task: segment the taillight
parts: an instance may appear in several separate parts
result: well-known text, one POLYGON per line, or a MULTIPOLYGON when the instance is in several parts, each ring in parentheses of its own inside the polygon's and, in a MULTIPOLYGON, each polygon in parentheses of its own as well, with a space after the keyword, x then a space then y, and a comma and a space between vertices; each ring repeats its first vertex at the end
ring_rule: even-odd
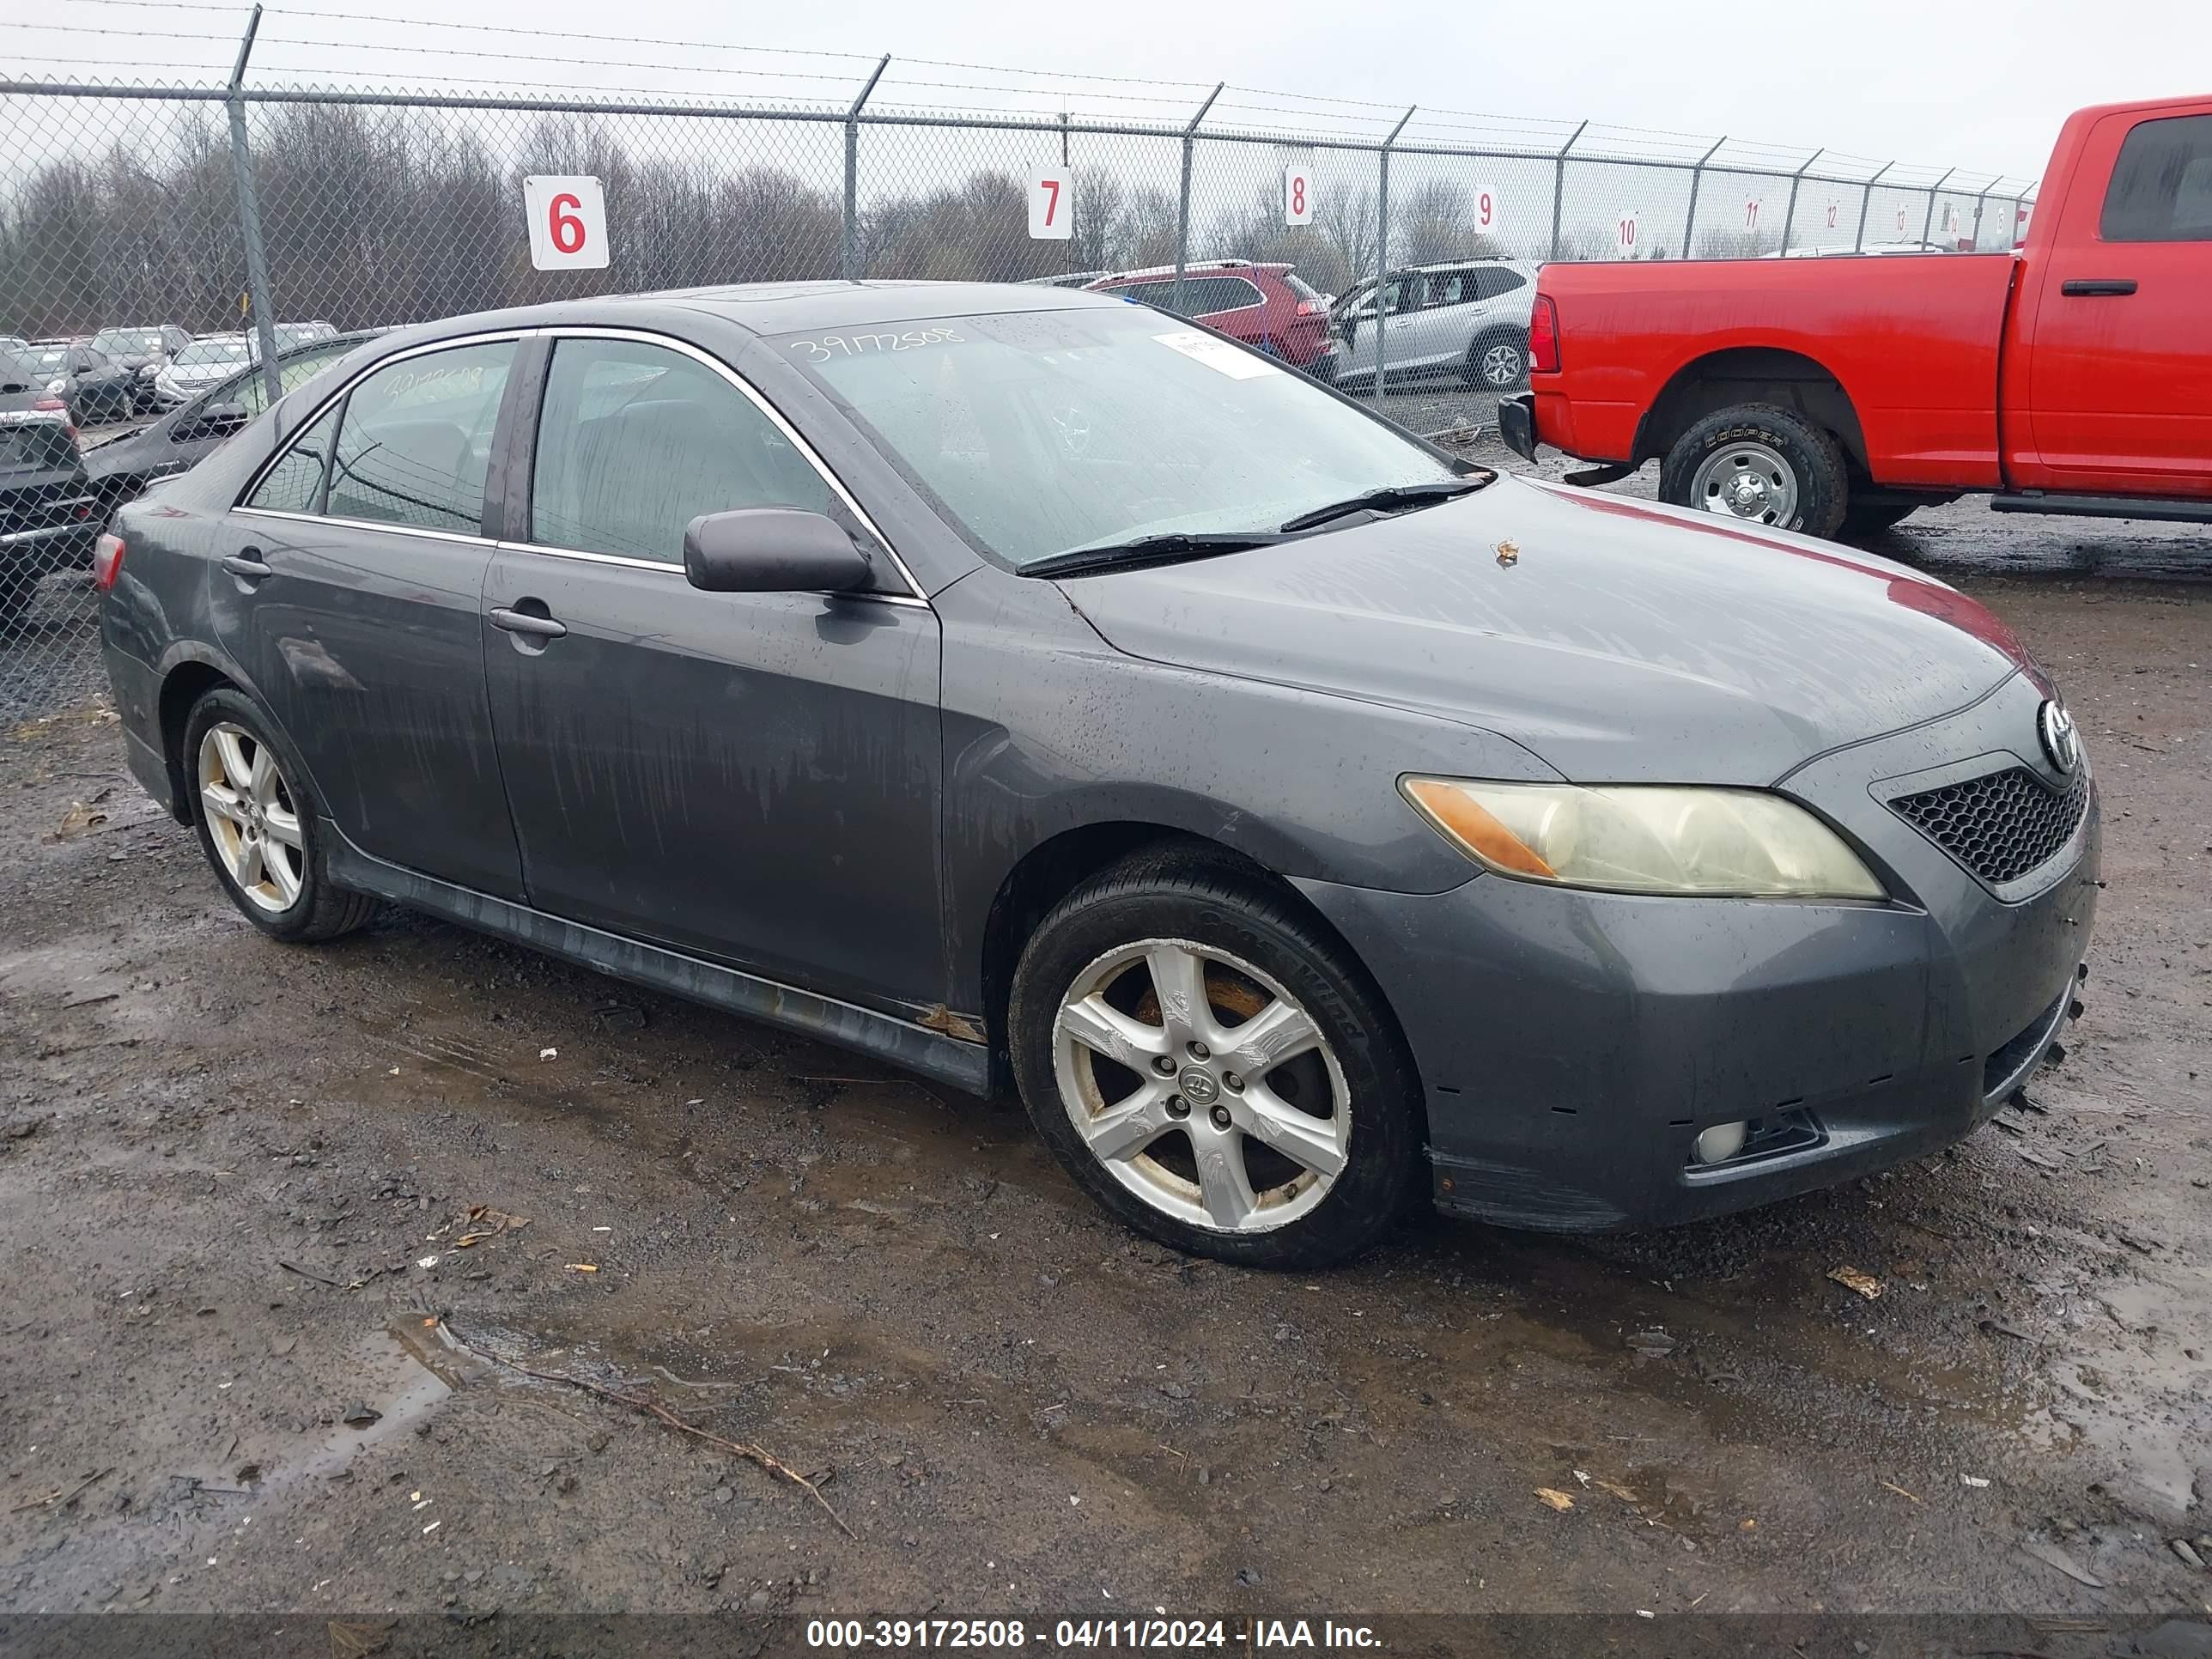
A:
POLYGON ((126 546, 122 538, 112 532, 103 532, 96 544, 93 557, 93 567, 95 589, 104 592, 112 590, 119 576, 126 546))
POLYGON ((56 412, 65 411, 66 404, 63 399, 47 395, 36 400, 30 406, 33 410, 38 412, 56 412))
POLYGON ((1553 301, 1548 296, 1540 295, 1534 299, 1528 337, 1528 359, 1532 373, 1558 373, 1560 368, 1556 312, 1553 301))
POLYGON ((1307 300, 1300 302, 1297 310, 1297 314, 1303 317, 1325 315, 1327 308, 1324 303, 1317 300, 1307 300))

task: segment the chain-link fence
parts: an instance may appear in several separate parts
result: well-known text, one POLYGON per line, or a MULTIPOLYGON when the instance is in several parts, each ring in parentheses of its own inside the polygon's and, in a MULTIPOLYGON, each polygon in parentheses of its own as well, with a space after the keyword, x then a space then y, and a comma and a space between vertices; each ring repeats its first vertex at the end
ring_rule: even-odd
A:
POLYGON ((0 80, 0 728, 63 706, 100 684, 88 567, 90 541, 112 506, 167 470, 162 429, 126 436, 179 406, 184 427, 264 356, 319 332, 371 329, 581 294, 830 276, 1047 282, 1158 268, 1172 307, 1213 319, 1224 283, 1203 280, 1216 260, 1270 265, 1260 343, 1327 374, 1419 431, 1484 424, 1523 371, 1533 272, 1545 260, 1767 257, 2010 246, 2030 203, 2027 182, 1620 128, 1411 111, 1224 88, 1093 94, 1141 108, 1054 114, 928 106, 886 59, 860 67, 847 97, 777 102, 246 85, 243 51, 229 83, 185 87, 0 80), (601 179, 611 260, 603 270, 545 270, 532 266, 521 180, 548 173, 601 179), (1071 213, 1064 237, 1033 235, 1030 196, 1058 172, 1071 213), (68 422, 81 434, 82 466, 23 434, 68 422), (1272 332, 1304 307, 1310 320, 1297 337, 1272 332))

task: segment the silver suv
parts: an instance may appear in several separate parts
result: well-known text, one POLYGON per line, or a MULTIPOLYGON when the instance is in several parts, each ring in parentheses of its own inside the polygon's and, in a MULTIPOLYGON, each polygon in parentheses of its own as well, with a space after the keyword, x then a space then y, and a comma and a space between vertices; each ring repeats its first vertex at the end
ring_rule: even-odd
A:
MULTIPOLYGON (((1501 392, 1523 383, 1528 371, 1527 343, 1537 268, 1534 264, 1493 259, 1474 259, 1425 265, 1393 272, 1385 287, 1383 325, 1388 333, 1387 372, 1400 373, 1456 368, 1468 386, 1501 392)), ((1352 288, 1332 309, 1332 325, 1341 343, 1337 378, 1340 384, 1372 383, 1376 367, 1375 284, 1371 279, 1352 288)))

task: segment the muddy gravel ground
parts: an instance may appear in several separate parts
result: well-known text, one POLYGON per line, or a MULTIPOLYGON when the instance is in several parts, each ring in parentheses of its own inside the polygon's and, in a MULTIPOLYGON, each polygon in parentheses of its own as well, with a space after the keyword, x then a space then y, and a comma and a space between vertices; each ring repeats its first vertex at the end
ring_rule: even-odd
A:
POLYGON ((0 1615, 98 1610, 450 1613, 501 1624, 572 1611, 1227 1615, 1523 1612, 2031 1613, 2063 1633, 2211 1611, 2212 1395, 2212 586, 2116 576, 2212 572, 2203 533, 1997 520, 1961 505, 1885 539, 1989 601, 2066 684, 2105 791, 2107 891, 2071 1053, 1992 1125, 1945 1155, 1742 1218, 1641 1237, 1565 1242, 1421 1218, 1358 1265, 1318 1277, 1273 1276, 1178 1259, 1107 1222, 1048 1162, 1014 1103, 962 1098, 844 1054, 397 911, 335 946, 293 950, 265 941, 222 901, 191 837, 145 804, 97 711, 27 724, 0 744, 0 1615), (821 1501, 762 1467, 579 1385, 623 1391, 813 1480, 821 1501))

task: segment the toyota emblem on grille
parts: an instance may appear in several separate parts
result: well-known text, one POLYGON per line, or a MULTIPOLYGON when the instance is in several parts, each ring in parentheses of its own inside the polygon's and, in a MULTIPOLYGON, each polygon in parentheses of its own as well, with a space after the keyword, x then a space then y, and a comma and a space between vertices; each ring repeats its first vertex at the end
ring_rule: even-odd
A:
POLYGON ((2060 702, 2054 700, 2043 702, 2037 718, 2038 732, 2043 749, 2055 769, 2062 775, 2072 774, 2081 759, 2079 741, 2074 719, 2060 702))

